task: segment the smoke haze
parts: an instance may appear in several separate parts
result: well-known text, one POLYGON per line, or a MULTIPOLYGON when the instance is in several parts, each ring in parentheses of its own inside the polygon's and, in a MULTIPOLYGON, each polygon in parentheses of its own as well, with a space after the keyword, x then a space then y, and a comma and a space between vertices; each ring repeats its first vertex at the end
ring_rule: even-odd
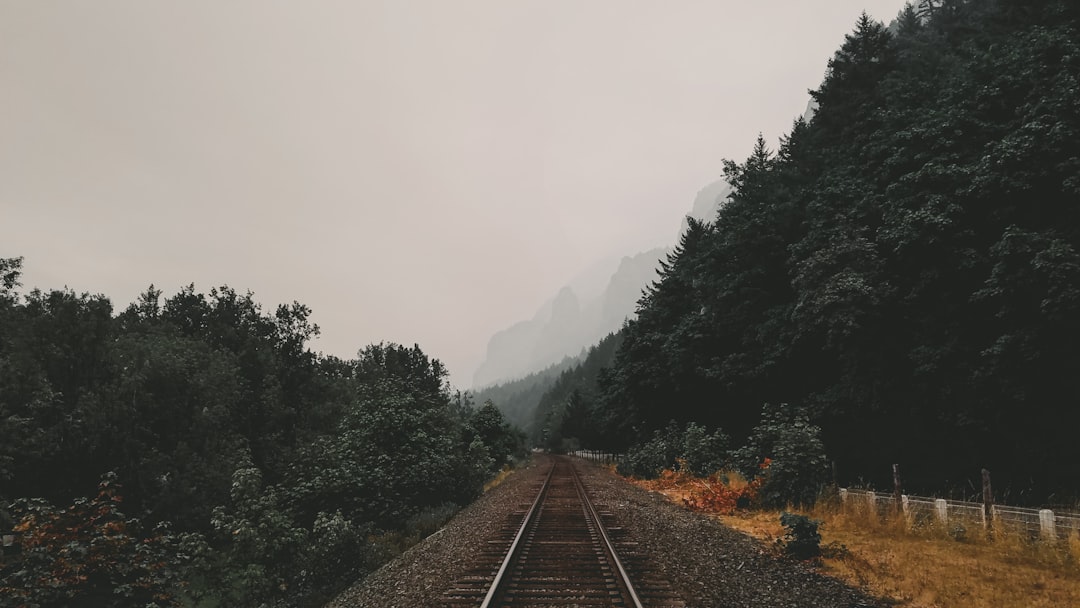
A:
POLYGON ((674 244, 674 234, 699 189, 719 178, 722 158, 744 159, 760 130, 774 144, 806 106, 806 90, 819 84, 827 61, 863 10, 888 22, 902 6, 899 0, 770 3, 578 1, 209 2, 157 3, 106 0, 92 3, 2 1, 0 12, 0 257, 25 256, 25 286, 105 293, 120 310, 152 282, 169 296, 190 282, 203 292, 220 283, 248 291, 267 307, 298 300, 310 306, 324 333, 312 348, 348 358, 370 341, 416 342, 448 365, 458 386, 467 387, 493 333, 533 314, 539 305, 594 262, 674 244))

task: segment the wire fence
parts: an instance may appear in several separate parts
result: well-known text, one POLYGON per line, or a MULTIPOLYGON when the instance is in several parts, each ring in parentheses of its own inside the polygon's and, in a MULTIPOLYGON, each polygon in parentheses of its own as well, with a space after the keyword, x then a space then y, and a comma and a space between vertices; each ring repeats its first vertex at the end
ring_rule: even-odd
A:
MULTIPOLYGON (((1063 540, 1075 535, 1080 537, 1080 513, 1071 511, 1058 511, 1001 505, 990 502, 971 502, 901 494, 898 506, 895 493, 886 493, 860 489, 840 488, 840 498, 843 506, 858 505, 870 508, 883 517, 900 510, 911 523, 924 523, 934 520, 947 526, 952 525, 954 529, 971 525, 1008 530, 1035 538, 1063 540)), ((567 454, 586 460, 603 464, 618 464, 625 455, 593 450, 575 450, 567 454)), ((984 496, 990 496, 988 491, 984 496)))
MULTIPOLYGON (((1009 530, 1044 539, 1066 539, 1073 535, 1080 535, 1080 513, 1018 507, 1003 505, 941 499, 928 497, 901 495, 900 511, 912 522, 925 522, 933 519, 948 526, 980 525, 985 528, 990 527, 1009 530)), ((853 489, 840 488, 840 496, 843 506, 864 505, 883 515, 897 511, 895 494, 853 489)))
POLYGON ((625 455, 593 450, 577 450, 568 452, 568 455, 603 464, 619 464, 625 455))

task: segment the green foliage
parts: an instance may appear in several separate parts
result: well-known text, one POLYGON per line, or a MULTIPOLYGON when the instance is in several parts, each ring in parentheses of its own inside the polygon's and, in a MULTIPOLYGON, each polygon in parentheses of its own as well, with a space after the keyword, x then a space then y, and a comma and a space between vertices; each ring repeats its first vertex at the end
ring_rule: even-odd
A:
POLYGON ((556 452, 585 448, 607 448, 612 447, 600 439, 603 434, 599 429, 605 422, 598 417, 596 387, 598 379, 612 363, 616 351, 622 342, 622 331, 607 336, 589 350, 581 362, 562 372, 555 381, 541 396, 534 413, 532 441, 536 444, 556 452))
POLYGON ((787 512, 783 512, 780 517, 780 521, 786 530, 784 537, 777 540, 786 554, 797 559, 810 559, 821 555, 819 528, 822 522, 818 520, 813 520, 806 516, 787 512))
POLYGON ((477 389, 473 395, 476 401, 482 403, 492 401, 503 413, 508 423, 523 430, 531 437, 538 431, 534 428, 538 421, 537 409, 541 400, 557 381, 562 373, 580 363, 581 357, 564 357, 562 361, 551 365, 541 371, 530 374, 520 379, 477 389))
POLYGON ((357 524, 339 511, 331 513, 321 512, 317 514, 308 538, 308 543, 299 562, 300 570, 294 574, 298 584, 307 589, 317 589, 334 588, 357 579, 375 565, 373 552, 368 546, 368 537, 372 530, 369 524, 357 524))
POLYGON ((8 300, 0 317, 0 420, 10 433, 0 447, 0 470, 8 479, 1 490, 7 499, 19 497, 41 497, 55 503, 65 503, 92 492, 100 475, 117 467, 115 462, 101 463, 88 456, 108 447, 100 433, 113 421, 103 403, 108 400, 109 348, 112 338, 111 304, 102 296, 78 295, 68 290, 45 293, 34 289, 21 303, 8 300))
POLYGON ((10 304, 14 296, 13 292, 16 287, 20 286, 20 281, 23 258, 20 257, 16 258, 0 258, 0 299, 10 304))
POLYGON ((357 490, 362 499, 362 516, 381 525, 406 519, 422 507, 476 494, 479 479, 471 480, 473 487, 463 488, 454 471, 462 452, 455 448, 452 422, 445 407, 434 404, 417 403, 411 396, 395 392, 391 386, 382 385, 363 396, 347 414, 344 422, 343 445, 347 450, 346 468, 359 484, 357 490))
POLYGON ((717 430, 710 434, 704 427, 692 422, 681 428, 672 420, 665 428, 655 432, 652 438, 628 451, 618 466, 618 473, 646 479, 652 479, 658 477, 664 469, 673 469, 684 465, 693 475, 704 476, 710 475, 725 467, 729 459, 729 440, 722 430, 717 430))
POLYGON ((684 446, 684 439, 678 425, 672 420, 664 429, 658 430, 653 434, 652 438, 626 452, 623 459, 618 465, 617 469, 620 474, 647 479, 657 478, 664 469, 673 467, 684 446))
POLYGON ((720 428, 710 434, 705 427, 692 422, 687 425, 684 433, 682 457, 691 473, 700 477, 705 477, 711 475, 724 468, 728 463, 729 459, 730 439, 720 428))
MULTIPOLYGON (((627 324, 611 369, 601 375, 589 419, 595 442, 621 448, 644 443, 671 419, 723 428, 739 441, 751 435, 761 403, 803 403, 834 458, 843 483, 862 478, 887 485, 891 462, 904 462, 910 485, 933 488, 990 467, 1005 484, 1023 485, 1031 495, 1076 494, 1060 481, 1080 474, 1077 462, 1055 456, 1069 451, 1080 410, 1059 406, 1080 399, 1080 383, 1073 371, 1080 363, 1080 208, 1074 203, 1080 191, 1080 21, 1071 3, 949 0, 906 7, 892 32, 863 14, 832 59, 824 82, 811 94, 818 106, 810 121, 797 121, 774 154, 760 137, 745 162, 724 161, 724 174, 734 190, 712 223, 692 222, 640 301, 637 319, 627 324)), ((775 477, 787 475, 785 459, 777 456, 775 477)))
POLYGON ((256 606, 288 588, 290 583, 296 576, 295 567, 308 539, 308 531, 301 527, 297 527, 284 509, 275 488, 264 487, 261 472, 252 465, 236 470, 233 475, 229 506, 219 506, 214 508, 211 518, 215 539, 224 563, 216 572, 214 586, 219 592, 219 599, 231 605, 256 606))
POLYGON ((492 461, 492 466, 489 472, 493 474, 510 462, 512 458, 525 456, 524 436, 510 426, 499 409, 489 399, 481 407, 471 412, 467 420, 467 431, 473 433, 476 440, 480 441, 492 461))
POLYGON ((759 496, 765 506, 779 508, 789 505, 808 506, 813 504, 828 479, 828 463, 818 427, 811 424, 805 410, 782 404, 778 406, 766 404, 762 410, 760 423, 753 430, 745 445, 733 453, 733 462, 741 474, 749 480, 761 473, 761 463, 768 462, 759 496))
POLYGON ((520 438, 494 407, 470 408, 467 396, 452 400, 445 383, 446 369, 415 346, 371 345, 353 361, 314 355, 305 344, 319 333, 307 307, 295 302, 268 313, 251 296, 223 286, 203 295, 190 285, 168 299, 152 286, 118 316, 106 298, 63 291, 16 293, 22 260, 0 260, 0 433, 0 500, 27 497, 14 512, 0 507, 0 523, 19 523, 28 512, 48 530, 24 541, 27 565, 7 586, 43 605, 114 605, 97 594, 116 580, 116 605, 182 602, 191 606, 252 605, 313 602, 393 556, 370 539, 398 535, 395 552, 420 538, 449 501, 465 505, 508 458, 522 451, 520 438), (102 471, 114 471, 125 484, 125 507, 150 525, 169 524, 176 533, 137 539, 136 521, 110 515, 109 543, 97 538, 93 523, 83 526, 92 538, 53 542, 60 524, 79 530, 78 518, 97 517, 74 508, 60 512, 47 505, 81 500, 102 471), (70 565, 78 569, 31 593, 45 571, 70 565), (144 565, 143 553, 161 567, 144 565), (92 579, 81 580, 77 572, 92 572, 92 579))

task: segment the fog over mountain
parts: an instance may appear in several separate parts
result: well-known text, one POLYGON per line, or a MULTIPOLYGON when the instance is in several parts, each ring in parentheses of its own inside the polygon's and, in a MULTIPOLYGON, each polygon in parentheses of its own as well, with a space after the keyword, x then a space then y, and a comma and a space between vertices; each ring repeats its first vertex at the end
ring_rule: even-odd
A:
MULTIPOLYGON (((630 256, 624 256, 612 271, 613 260, 606 259, 593 265, 541 306, 532 319, 520 322, 493 335, 488 343, 485 360, 473 376, 473 388, 480 388, 502 381, 515 379, 540 370, 568 356, 576 356, 609 333, 618 329, 626 319, 635 314, 637 300, 641 297, 643 289, 655 279, 659 261, 672 251, 671 247, 660 247, 630 256)), ((673 234, 671 242, 675 244, 688 225, 687 218, 713 222, 719 209, 733 190, 722 178, 706 185, 696 194, 690 211, 683 219, 678 234, 673 234)), ((809 123, 819 106, 810 98, 801 117, 809 123)))
POLYGON ((0 213, 6 229, 0 257, 24 257, 23 290, 69 287, 76 292, 103 293, 120 309, 152 285, 169 292, 193 284, 200 293, 228 284, 270 308, 296 300, 308 306, 321 330, 313 349, 347 359, 369 343, 418 344, 446 365, 453 385, 468 387, 494 333, 532 317, 569 284, 582 318, 605 318, 599 299, 625 257, 674 244, 679 220, 697 190, 719 177, 722 159, 744 159, 759 131, 771 144, 805 106, 804 93, 819 83, 827 62, 862 10, 886 20, 902 8, 902 0, 752 3, 499 0, 266 3, 248 0, 169 3, 103 0, 92 3, 0 3, 0 81, 5 85, 0 120, 0 213), (596 280, 567 280, 586 267, 596 280))
MULTIPOLYGON (((644 288, 655 278, 659 261, 671 251, 670 247, 660 247, 622 257, 615 265, 611 258, 597 262, 543 303, 532 318, 515 324, 494 334, 488 342, 485 360, 473 375, 473 388, 479 388, 501 381, 519 378, 544 368, 568 356, 576 356, 607 334, 618 329, 626 319, 632 316, 644 288)), ((730 192, 730 186, 720 179, 702 188, 695 197, 689 217, 712 221, 720 205, 730 192)), ((671 243, 677 242, 678 235, 673 233, 671 243)), ((680 231, 685 230, 687 224, 684 218, 680 231)))
POLYGON ((541 369, 568 356, 573 356, 599 340, 603 335, 618 328, 633 311, 642 288, 654 277, 657 261, 667 253, 667 248, 656 248, 636 255, 623 257, 600 294, 592 298, 582 298, 571 285, 565 286, 539 308, 533 318, 515 324, 493 335, 488 342, 486 359, 473 376, 473 387, 481 387, 502 380, 517 378, 541 369))
MULTIPOLYGON (((502 381, 515 379, 540 370, 569 356, 576 356, 609 333, 617 330, 625 320, 635 314, 637 300, 641 297, 643 289, 655 279, 659 261, 672 251, 671 247, 659 247, 630 256, 624 256, 612 271, 613 259, 606 259, 594 264, 542 305, 532 319, 520 322, 493 335, 488 343, 485 359, 473 376, 473 388, 480 388, 502 381)), ((670 242, 675 244, 688 225, 687 218, 713 222, 719 209, 733 190, 722 178, 702 187, 695 196, 690 212, 683 219, 678 234, 673 234, 670 242)), ((819 106, 810 98, 801 117, 809 123, 819 106)))

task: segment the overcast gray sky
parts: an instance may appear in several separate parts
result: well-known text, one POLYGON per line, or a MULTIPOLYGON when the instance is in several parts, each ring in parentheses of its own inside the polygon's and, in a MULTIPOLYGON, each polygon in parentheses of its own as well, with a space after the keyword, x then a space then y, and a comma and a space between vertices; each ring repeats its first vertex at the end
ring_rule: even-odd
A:
POLYGON ((773 146, 807 104, 806 90, 818 86, 828 60, 863 10, 888 23, 903 5, 902 0, 649 1, 611 0, 174 1, 98 0, 91 2, 0 0, 0 257, 25 256, 24 285, 105 293, 120 310, 152 282, 169 296, 192 281, 201 292, 220 284, 254 292, 267 309, 296 299, 310 306, 324 334, 311 347, 348 358, 371 341, 415 342, 448 365, 458 388, 466 388, 492 333, 531 315, 546 298, 596 260, 672 243, 697 190, 720 177, 721 158, 744 159, 760 130, 773 146))

